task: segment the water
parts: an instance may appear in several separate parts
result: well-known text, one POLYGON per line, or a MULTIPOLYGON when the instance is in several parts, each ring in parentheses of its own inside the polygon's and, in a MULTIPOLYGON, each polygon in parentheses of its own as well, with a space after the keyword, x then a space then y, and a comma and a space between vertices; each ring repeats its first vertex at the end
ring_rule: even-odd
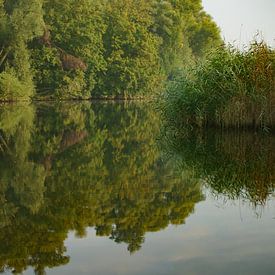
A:
POLYGON ((260 136, 253 133, 191 133, 181 138, 160 134, 158 118, 149 104, 141 103, 87 103, 23 104, 0 106, 0 269, 5 275, 14 272, 28 274, 115 274, 275 274, 275 230, 274 172, 275 145, 273 136, 260 136))

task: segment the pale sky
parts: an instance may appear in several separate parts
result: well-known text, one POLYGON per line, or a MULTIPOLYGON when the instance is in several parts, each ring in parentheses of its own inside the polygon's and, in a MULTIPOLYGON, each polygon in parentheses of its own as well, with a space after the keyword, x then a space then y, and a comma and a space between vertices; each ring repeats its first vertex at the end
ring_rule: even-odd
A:
POLYGON ((211 15, 222 30, 222 35, 227 42, 233 43, 238 46, 241 46, 248 43, 258 31, 269 45, 275 47, 275 0, 202 0, 205 10, 211 15))

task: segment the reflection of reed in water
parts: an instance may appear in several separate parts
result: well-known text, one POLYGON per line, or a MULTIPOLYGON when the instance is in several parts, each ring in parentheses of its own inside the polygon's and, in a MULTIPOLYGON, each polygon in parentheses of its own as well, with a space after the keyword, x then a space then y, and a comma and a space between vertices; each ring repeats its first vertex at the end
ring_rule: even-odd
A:
POLYGON ((273 136, 265 136, 259 135, 249 132, 235 133, 237 132, 201 132, 199 133, 191 132, 179 138, 172 137, 169 142, 168 151, 173 152, 179 156, 180 169, 192 169, 194 172, 194 176, 203 179, 206 185, 211 188, 212 192, 216 195, 224 195, 231 199, 241 199, 251 201, 255 206, 264 205, 270 196, 274 192, 275 180, 275 170, 274 166, 275 160, 275 152, 274 154, 275 142, 273 136))

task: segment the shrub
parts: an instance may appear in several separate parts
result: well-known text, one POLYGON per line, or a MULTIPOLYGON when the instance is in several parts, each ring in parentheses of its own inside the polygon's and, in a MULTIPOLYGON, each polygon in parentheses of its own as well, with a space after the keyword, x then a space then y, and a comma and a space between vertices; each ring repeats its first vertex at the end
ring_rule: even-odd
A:
POLYGON ((5 101, 24 100, 28 100, 29 98, 33 93, 33 87, 31 87, 18 79, 15 74, 12 70, 8 70, 1 73, 0 74, 0 97, 1 101, 5 101))

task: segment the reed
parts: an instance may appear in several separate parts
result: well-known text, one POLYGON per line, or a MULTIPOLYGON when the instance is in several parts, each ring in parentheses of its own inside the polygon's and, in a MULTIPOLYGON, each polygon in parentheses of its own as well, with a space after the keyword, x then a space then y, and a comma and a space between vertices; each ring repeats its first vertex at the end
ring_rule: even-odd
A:
POLYGON ((164 95, 160 104, 163 116, 169 125, 177 129, 188 127, 211 127, 234 128, 274 129, 275 121, 275 51, 269 47, 263 42, 252 42, 246 50, 242 51, 231 46, 222 46, 210 52, 205 59, 197 62, 195 66, 179 73, 173 80, 168 83, 167 91, 164 95))

